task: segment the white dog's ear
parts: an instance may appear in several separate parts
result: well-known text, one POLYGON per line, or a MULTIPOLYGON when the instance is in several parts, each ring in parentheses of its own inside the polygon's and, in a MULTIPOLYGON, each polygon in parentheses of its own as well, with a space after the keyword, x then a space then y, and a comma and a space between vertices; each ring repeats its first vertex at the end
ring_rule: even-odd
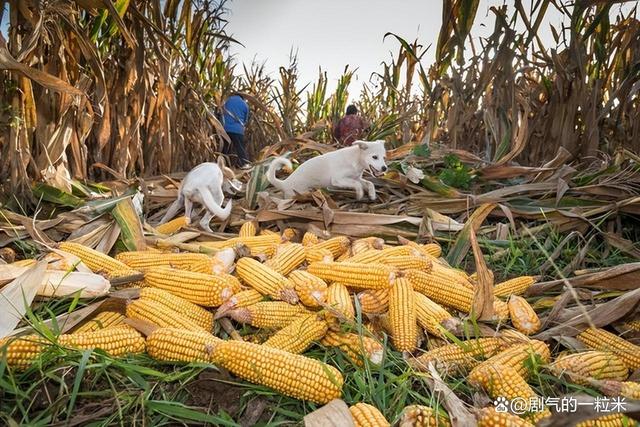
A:
POLYGON ((355 144, 362 150, 366 150, 370 147, 369 146, 366 142, 362 141, 356 141, 355 144))

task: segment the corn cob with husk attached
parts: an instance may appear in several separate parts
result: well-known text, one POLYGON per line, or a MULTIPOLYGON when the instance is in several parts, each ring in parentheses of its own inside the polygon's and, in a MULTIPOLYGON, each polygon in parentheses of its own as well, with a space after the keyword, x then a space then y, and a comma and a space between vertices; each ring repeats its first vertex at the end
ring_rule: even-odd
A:
POLYGON ((160 234, 169 235, 173 234, 188 226, 189 225, 188 220, 186 216, 181 216, 176 218, 165 223, 159 225, 155 227, 155 231, 160 234))
POLYGON ((240 291, 240 285, 236 278, 228 274, 214 275, 191 272, 164 267, 159 267, 145 273, 145 282, 148 286, 162 289, 193 303, 205 307, 218 307, 233 295, 240 291))
POLYGON ((126 312, 126 316, 131 319, 140 320, 151 323, 159 327, 169 327, 190 330, 208 331, 213 327, 212 323, 208 328, 204 328, 194 321, 170 309, 165 305, 153 300, 141 298, 137 300, 132 301, 127 304, 126 312))
POLYGON ((357 297, 360 304, 362 312, 366 314, 380 314, 384 313, 388 310, 389 302, 389 289, 378 289, 374 290, 365 290, 357 294, 357 297))
POLYGON ((442 337, 446 336, 443 330, 456 334, 459 334, 462 325, 459 319, 452 316, 447 310, 424 295, 414 291, 416 303, 416 316, 418 325, 429 333, 438 336, 442 337))
POLYGON ((345 262, 341 263, 337 262, 317 262, 309 264, 307 271, 312 274, 325 280, 348 284, 351 288, 374 289, 389 288, 395 279, 397 270, 391 267, 377 264, 364 264, 345 262))
POLYGON ((133 269, 144 272, 159 267, 171 267, 177 269, 208 274, 212 274, 214 265, 214 259, 207 255, 194 253, 158 253, 147 251, 134 251, 130 252, 121 252, 115 258, 133 269))
POLYGON ((293 304, 297 304, 299 300, 292 283, 282 274, 252 258, 245 257, 238 260, 236 267, 237 275, 250 286, 264 295, 268 295, 277 300, 281 300, 293 304))
POLYGON ((255 304, 264 300, 264 295, 254 289, 246 289, 248 290, 243 290, 233 295, 218 308, 213 319, 217 319, 225 316, 228 311, 237 308, 246 307, 255 304))
POLYGON ((412 351, 416 348, 418 336, 416 310, 416 298, 411 283, 405 278, 401 277, 396 280, 389 292, 389 316, 393 346, 398 351, 412 351))
POLYGON ((147 353, 153 358, 160 361, 185 362, 187 363, 198 362, 202 362, 206 363, 211 362, 211 357, 215 344, 221 340, 210 333, 205 331, 198 331, 175 328, 157 328, 147 337, 146 342, 147 353))
POLYGON ((356 427, 390 427, 390 423, 385 418, 383 414, 376 408, 372 405, 361 402, 348 407, 356 427))
POLYGON ((411 269, 423 271, 429 271, 432 266, 432 262, 422 256, 403 255, 405 256, 396 256, 384 257, 379 261, 383 264, 403 270, 407 270, 411 269))
POLYGON ((306 257, 305 248, 300 244, 290 244, 276 251, 275 256, 265 262, 265 265, 271 268, 275 271, 285 276, 289 274, 305 261, 306 257))
POLYGON ((634 344, 618 336, 603 329, 597 328, 590 328, 577 335, 576 338, 589 348, 600 351, 610 352, 619 357, 629 369, 635 370, 640 368, 640 346, 634 344))
POLYGON ((493 407, 487 407, 478 411, 477 418, 477 427, 535 427, 532 423, 516 415, 506 412, 499 412, 493 407))
POLYGON ((344 236, 338 236, 315 244, 313 247, 316 249, 326 249, 330 250, 335 260, 339 257, 349 249, 351 243, 348 237, 344 236))
POLYGON ((319 239, 317 235, 313 233, 309 232, 305 232, 302 238, 301 242, 303 246, 308 247, 314 246, 319 243, 319 239))
POLYGON ((336 347, 343 351, 357 366, 363 366, 366 359, 371 364, 379 365, 382 361, 384 350, 383 346, 376 340, 370 337, 358 335, 358 334, 346 332, 338 332, 329 330, 321 340, 321 344, 327 347, 336 347))
POLYGON ((324 404, 342 396, 343 376, 336 368, 320 361, 267 346, 232 340, 216 343, 213 353, 213 361, 237 376, 253 383, 269 387, 284 395, 302 400, 307 400, 320 404, 324 404))
POLYGON ((153 301, 165 307, 167 312, 174 312, 193 322, 207 331, 211 330, 213 326, 213 314, 205 309, 189 301, 158 288, 147 287, 140 291, 140 299, 143 300, 153 301))
POLYGON ((256 223, 253 221, 247 221, 242 224, 242 225, 239 230, 238 236, 241 237, 251 237, 256 235, 257 231, 256 223))
POLYGON ((74 330, 73 333, 82 333, 89 332, 116 326, 123 324, 126 317, 120 313, 116 312, 108 311, 104 311, 99 313, 93 318, 74 330))
POLYGON ((305 247, 305 259, 308 264, 315 262, 330 262, 334 261, 333 255, 329 249, 323 248, 305 247))
POLYGON ((501 350, 504 344, 499 338, 478 338, 464 341, 460 344, 454 343, 433 349, 415 358, 408 359, 408 364, 418 371, 428 371, 428 364, 432 363, 437 370, 446 373, 456 373, 468 371, 480 363, 480 359, 485 359, 494 355, 501 350))
POLYGON ((398 427, 450 427, 451 423, 448 416, 438 411, 431 407, 422 405, 409 405, 403 409, 400 421, 398 427))
POLYGON ((279 329, 286 326, 297 317, 308 312, 302 305, 295 305, 280 301, 264 301, 249 306, 235 309, 228 312, 227 315, 239 323, 248 324, 258 328, 279 329))
POLYGON ((541 322, 538 316, 534 310, 524 298, 515 295, 511 295, 508 305, 511 321, 514 327, 519 331, 527 335, 535 334, 541 328, 541 322))
POLYGON ((535 278, 531 276, 521 276, 523 277, 518 277, 496 284, 493 289, 495 297, 507 298, 513 295, 522 295, 531 285, 535 283, 535 278))
POLYGON ((112 279, 120 277, 140 275, 142 273, 103 253, 78 243, 70 242, 60 242, 58 246, 60 250, 67 252, 79 258, 92 272, 105 274, 107 278, 112 279))
POLYGON ((312 308, 316 308, 321 306, 321 304, 326 302, 328 294, 328 286, 323 280, 303 270, 296 270, 291 273, 288 278, 294 284, 294 288, 301 302, 306 306, 312 308))
POLYGON ((333 283, 328 287, 326 304, 329 309, 327 312, 327 320, 338 319, 344 321, 353 321, 355 317, 355 311, 348 289, 344 284, 338 283, 333 283))
POLYGON ((523 378, 527 379, 530 375, 529 368, 534 361, 538 359, 540 363, 547 364, 551 359, 551 354, 548 345, 542 341, 535 340, 509 345, 507 340, 505 343, 508 347, 502 350, 481 364, 492 364, 498 366, 508 366, 515 369, 523 378))
POLYGON ((549 366, 550 371, 557 375, 567 375, 574 382, 583 385, 589 385, 589 379, 623 381, 627 379, 629 370, 621 359, 610 353, 598 351, 587 351, 578 353, 565 355, 558 358, 552 363, 549 366))
POLYGON ((326 333, 328 329, 328 323, 316 314, 312 313, 303 315, 294 320, 287 326, 277 332, 264 342, 263 345, 281 349, 296 354, 301 354, 315 341, 320 340, 326 333))

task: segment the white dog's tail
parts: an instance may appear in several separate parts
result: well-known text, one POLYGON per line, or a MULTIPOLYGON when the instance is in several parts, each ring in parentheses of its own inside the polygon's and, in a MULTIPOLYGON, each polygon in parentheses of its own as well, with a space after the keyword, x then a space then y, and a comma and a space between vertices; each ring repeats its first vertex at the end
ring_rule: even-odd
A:
POLYGON ((232 206, 232 199, 229 199, 227 203, 224 208, 217 204, 214 199, 212 195, 209 191, 201 191, 200 194, 202 198, 203 203, 209 212, 213 214, 217 217, 224 221, 228 218, 231 212, 232 206))
POLYGON ((292 163, 287 159, 283 157, 278 157, 273 160, 270 164, 268 169, 266 173, 267 180, 275 187, 279 190, 284 191, 286 187, 285 180, 278 179, 276 176, 276 172, 283 167, 288 167, 286 168, 292 169, 292 163))

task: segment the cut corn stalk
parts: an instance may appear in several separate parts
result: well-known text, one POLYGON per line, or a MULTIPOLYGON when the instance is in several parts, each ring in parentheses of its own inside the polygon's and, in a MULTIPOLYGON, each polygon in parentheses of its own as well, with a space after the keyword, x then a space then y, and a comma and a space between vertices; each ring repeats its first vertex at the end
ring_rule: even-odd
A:
POLYGON ((140 299, 156 302, 165 307, 167 312, 174 312, 179 314, 185 318, 190 320, 202 328, 208 331, 212 330, 213 326, 213 314, 205 309, 189 301, 158 288, 147 287, 140 291, 140 299))
POLYGON ((603 329, 597 328, 590 328, 577 335, 576 338, 586 346, 592 349, 601 351, 610 352, 619 357, 626 365, 630 369, 635 370, 640 368, 640 346, 634 344, 618 336, 603 329))
POLYGON ((326 333, 328 329, 328 325, 326 321, 320 318, 315 313, 300 316, 294 320, 287 326, 277 332, 268 339, 263 345, 281 349, 291 353, 300 354, 306 350, 313 342, 321 339, 326 333))
POLYGON ((357 366, 363 366, 365 360, 375 365, 381 364, 383 359, 384 349, 382 345, 376 340, 372 338, 352 333, 338 332, 329 330, 321 340, 321 344, 328 347, 336 347, 343 351, 357 366))
POLYGON ((328 286, 323 280, 303 270, 296 270, 291 273, 288 278, 294 284, 294 288, 299 297, 300 301, 306 306, 312 308, 317 308, 327 301, 328 291, 328 286))
POLYGON ((196 331, 177 328, 157 328, 146 338, 146 346, 149 356, 160 361, 185 362, 189 363, 196 362, 202 362, 206 363, 211 362, 211 356, 215 345, 220 339, 205 331, 196 331))
POLYGON ((337 262, 316 262, 309 264, 308 269, 309 273, 326 280, 343 283, 355 288, 372 289, 389 288, 395 279, 396 275, 396 269, 387 266, 376 264, 364 264, 345 262, 341 263, 337 262))
POLYGON ((356 427, 390 427, 390 423, 385 418, 383 414, 378 409, 371 405, 361 402, 348 407, 356 427))
POLYGON ((238 276, 251 287, 264 295, 268 295, 277 300, 281 300, 293 304, 297 304, 299 300, 292 283, 282 274, 252 258, 244 257, 239 259, 236 265, 236 271, 238 276))
POLYGON ((529 335, 536 333, 541 328, 541 323, 539 318, 534 310, 524 298, 515 295, 511 295, 508 305, 511 321, 516 329, 524 334, 529 335))
POLYGON ((228 312, 228 316, 239 323, 248 324, 258 328, 279 329, 286 326, 297 317, 308 312, 302 305, 294 305, 280 301, 264 301, 249 306, 232 310, 228 312))
POLYGON ((411 283, 405 278, 401 277, 395 281, 389 292, 389 316, 393 346, 398 351, 412 351, 416 348, 418 336, 416 312, 416 300, 411 283))
POLYGON ((552 363, 549 366, 550 371, 557 375, 567 375, 574 382, 583 385, 589 385, 589 379, 623 381, 627 379, 629 370, 622 360, 611 353, 599 351, 587 351, 578 353, 565 355, 558 358, 552 363))

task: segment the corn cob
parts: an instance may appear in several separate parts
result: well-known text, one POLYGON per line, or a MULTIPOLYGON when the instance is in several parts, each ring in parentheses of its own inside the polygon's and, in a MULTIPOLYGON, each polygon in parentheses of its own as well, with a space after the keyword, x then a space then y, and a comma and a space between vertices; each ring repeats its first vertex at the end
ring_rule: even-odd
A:
POLYGON ((256 223, 252 221, 245 221, 240 228, 238 235, 240 237, 251 237, 256 235, 257 231, 256 223))
POLYGON ((601 381, 595 380, 590 381, 590 383, 600 389, 601 392, 605 395, 615 397, 624 397, 628 399, 640 400, 640 383, 629 381, 623 381, 605 380, 601 381))
POLYGON ((294 285, 295 290, 301 301, 305 306, 313 308, 320 307, 322 303, 326 302, 328 294, 328 288, 326 283, 321 279, 303 270, 296 270, 291 273, 288 278, 294 285))
POLYGON ((164 267, 159 267, 145 273, 145 282, 148 286, 162 289, 193 303, 199 305, 207 307, 215 307, 219 306, 234 294, 240 290, 239 282, 232 275, 213 275, 191 272, 164 267))
POLYGON ((368 249, 363 251, 362 251, 355 255, 346 259, 341 261, 342 262, 356 263, 365 264, 372 264, 379 263, 385 257, 383 251, 375 249, 368 249))
POLYGON ((430 272, 426 272, 415 270, 406 271, 405 275, 412 284, 415 290, 425 295, 438 304, 442 304, 466 313, 471 313, 474 291, 461 283, 459 276, 445 268, 434 263, 430 272))
POLYGON ((76 256, 90 269, 95 273, 104 273, 110 279, 120 277, 140 274, 140 272, 129 267, 125 264, 101 252, 80 244, 72 242, 60 242, 58 246, 60 250, 64 251, 76 256))
POLYGON ((575 427, 629 427, 637 424, 621 413, 612 414, 580 422, 575 425, 575 427))
POLYGON ((280 301, 264 301, 245 307, 232 310, 228 313, 229 317, 241 323, 248 323, 255 327, 260 328, 279 329, 285 327, 293 320, 303 314, 309 313, 302 305, 294 305, 280 301))
POLYGON ((314 246, 314 245, 318 244, 319 241, 318 236, 310 232, 305 232, 302 238, 302 245, 306 247, 314 246))
POLYGON ((320 319, 316 314, 309 314, 300 316, 294 320, 287 326, 277 332, 268 339, 263 345, 281 349, 291 353, 300 354, 306 350, 313 342, 321 339, 327 333, 328 325, 324 319, 320 319))
POLYGON ((357 294, 357 297, 361 306, 362 312, 368 314, 380 314, 384 313, 388 310, 389 302, 389 289, 378 289, 374 290, 365 290, 357 294))
POLYGON ((247 289, 249 290, 244 290, 237 293, 232 296, 226 301, 217 309, 215 314, 214 319, 217 319, 225 316, 228 311, 236 308, 240 308, 248 306, 255 304, 264 300, 264 295, 254 289, 247 289))
POLYGON ((406 279, 401 277, 395 281, 389 292, 389 316, 393 346, 398 351, 412 351, 416 348, 418 335, 416 312, 416 300, 413 289, 410 282, 406 279))
POLYGON ((185 362, 189 363, 194 362, 210 362, 214 346, 220 339, 205 331, 197 331, 166 327, 156 329, 147 337, 146 342, 147 353, 153 358, 160 361, 185 362))
POLYGON ((158 253, 147 251, 135 251, 131 252, 125 252, 119 253, 116 257, 117 260, 122 262, 132 269, 143 272, 160 266, 171 267, 182 270, 211 274, 213 270, 213 259, 207 255, 194 253, 158 253))
POLYGON ((126 318, 125 316, 119 313, 110 311, 103 311, 90 320, 79 327, 75 329, 73 333, 80 333, 89 332, 110 327, 116 326, 122 324, 126 318))
POLYGON ((66 334, 58 336, 58 343, 60 346, 72 348, 80 350, 99 349, 103 350, 111 356, 116 357, 122 356, 128 354, 136 354, 145 352, 145 340, 140 333, 126 324, 90 332, 75 334, 66 334))
POLYGON ((337 258, 348 250, 351 244, 349 238, 345 236, 338 236, 324 241, 312 246, 317 249, 321 248, 328 249, 332 252, 334 259, 337 258))
POLYGON ((209 332, 213 326, 213 314, 205 309, 195 304, 180 297, 174 295, 167 291, 157 288, 146 287, 140 291, 140 299, 156 302, 165 307, 167 311, 177 313, 196 324, 209 332))
POLYGON ((265 262, 265 265, 279 273, 286 276, 306 260, 306 255, 304 247, 300 244, 290 244, 285 247, 277 251, 274 257, 265 262))
POLYGON ((355 317, 355 311, 349 292, 346 287, 346 286, 340 283, 333 283, 328 287, 327 294, 327 300, 326 304, 332 309, 327 314, 327 320, 334 319, 332 318, 343 316, 345 321, 353 321, 355 317), (339 313, 335 315, 334 311, 339 313))
POLYGON ((293 288, 293 284, 283 275, 271 268, 251 258, 244 257, 239 259, 236 265, 236 269, 237 275, 254 289, 258 291, 264 295, 268 295, 277 300, 281 300, 295 305, 299 299, 293 288))
POLYGON ((390 423, 385 418, 383 414, 378 409, 371 405, 361 402, 349 407, 349 410, 354 421, 355 427, 390 427, 390 423))
POLYGON ((296 230, 292 228, 286 228, 282 233, 282 239, 286 240, 287 241, 291 241, 295 239, 298 234, 296 230))
POLYGON ((634 344, 616 335, 599 328, 590 328, 579 334, 575 337, 586 346, 592 349, 601 351, 610 352, 614 354, 620 358, 628 368, 635 370, 640 368, 640 346, 634 344))
POLYGON ((511 295, 508 304, 509 311, 511 320, 515 328, 519 331, 527 335, 535 334, 541 327, 541 323, 539 318, 534 310, 524 298, 515 295, 511 295))
POLYGON ((624 381, 628 376, 628 369, 621 359, 610 353, 598 351, 586 351, 580 353, 570 354, 557 358, 554 362, 549 365, 549 369, 556 375, 566 374, 573 381, 582 385, 589 385, 588 378, 624 381))
POLYGON ((281 242, 281 237, 276 233, 270 234, 255 236, 243 237, 239 237, 217 242, 202 242, 201 245, 217 249, 233 248, 239 245, 245 245, 250 251, 252 256, 265 255, 269 257, 273 256, 276 248, 281 242))
POLYGON ((9 337, 0 339, 0 360, 5 361, 7 365, 18 370, 26 370, 32 363, 38 359, 41 354, 48 346, 48 341, 35 334, 18 337, 9 337))
POLYGON ((330 250, 325 248, 321 248, 307 247, 305 253, 305 259, 307 263, 318 262, 332 262, 334 259, 332 254, 330 250))
POLYGON ((540 362, 546 364, 551 360, 551 354, 548 345, 542 341, 536 340, 532 340, 527 342, 511 345, 490 358, 481 364, 492 364, 498 366, 508 366, 515 369, 524 379, 529 378, 529 367, 534 358, 540 359, 540 362))
POLYGON ((279 236, 279 234, 278 233, 268 229, 264 229, 260 231, 259 235, 262 236, 279 236))
POLYGON ((167 235, 173 234, 188 226, 187 217, 185 216, 181 216, 162 224, 157 225, 155 228, 156 233, 167 235))
POLYGON ((524 399, 525 404, 522 412, 529 413, 524 416, 534 422, 540 419, 552 415, 548 409, 537 412, 532 412, 531 401, 539 398, 534 391, 518 373, 515 369, 508 366, 500 366, 492 364, 481 364, 474 368, 470 373, 467 378, 470 385, 483 390, 493 399, 500 397, 504 397, 509 401, 516 399, 524 399))
POLYGON ((523 277, 518 277, 499 283, 494 286, 494 297, 502 297, 506 298, 512 295, 522 295, 531 285, 535 283, 535 278, 531 276, 521 276, 523 277))
POLYGON ((379 342, 372 338, 352 333, 337 332, 329 330, 321 340, 321 344, 327 347, 336 347, 343 351, 357 366, 363 366, 366 359, 372 364, 379 365, 382 361, 384 350, 383 346, 379 342))
POLYGON ((432 263, 427 259, 425 257, 421 257, 409 255, 404 256, 398 256, 384 257, 379 261, 383 264, 398 268, 398 269, 403 270, 413 269, 423 271, 430 271, 432 263))
POLYGON ((403 408, 401 419, 398 427, 450 427, 451 425, 449 418, 447 415, 440 413, 432 407, 420 405, 411 405, 403 408))
POLYGON ((499 412, 493 407, 487 407, 478 411, 477 420, 477 427, 534 427, 534 425, 528 421, 510 413, 506 412, 499 412))
POLYGON ((317 262, 309 264, 308 269, 309 273, 326 280, 348 284, 351 287, 357 288, 372 289, 389 288, 395 279, 396 275, 396 269, 387 266, 376 264, 364 264, 345 262, 341 263, 335 262, 317 262))
POLYGON ((372 244, 369 240, 363 239, 358 239, 352 243, 350 250, 348 253, 348 256, 351 257, 365 251, 370 249, 374 249, 373 245, 372 244))
POLYGON ((460 332, 461 324, 460 320, 454 317, 444 308, 431 300, 426 296, 418 292, 414 292, 416 303, 416 316, 418 325, 429 333, 436 336, 445 337, 442 328, 457 335, 460 332))
POLYGON ((269 387, 284 395, 298 399, 311 401, 316 403, 323 404, 342 396, 342 388, 344 380, 342 374, 334 367, 316 360, 300 355, 292 354, 282 350, 252 343, 232 340, 219 342, 215 346, 213 356, 215 362, 239 377, 251 382, 269 387))
POLYGON ((442 250, 441 246, 439 244, 435 243, 430 243, 428 244, 420 245, 420 251, 426 255, 430 255, 435 258, 439 258, 441 256, 442 250))
POLYGON ((636 319, 626 322, 624 322, 623 325, 626 329, 636 332, 640 332, 640 319, 636 319))
POLYGON ((408 364, 418 371, 428 371, 428 364, 432 363, 437 370, 448 373, 456 373, 466 371, 479 364, 479 358, 485 358, 493 356, 502 348, 503 342, 497 338, 479 338, 463 341, 461 346, 456 343, 446 345, 427 352, 418 357, 408 360, 408 364))
POLYGON ((427 336, 427 350, 434 350, 434 349, 442 347, 450 344, 445 340, 443 339, 430 336, 427 336))
POLYGON ((129 318, 149 322, 160 327, 168 327, 192 330, 210 330, 212 323, 209 329, 205 329, 194 321, 172 310, 168 309, 165 305, 153 300, 142 299, 132 301, 127 304, 126 315, 129 318))

